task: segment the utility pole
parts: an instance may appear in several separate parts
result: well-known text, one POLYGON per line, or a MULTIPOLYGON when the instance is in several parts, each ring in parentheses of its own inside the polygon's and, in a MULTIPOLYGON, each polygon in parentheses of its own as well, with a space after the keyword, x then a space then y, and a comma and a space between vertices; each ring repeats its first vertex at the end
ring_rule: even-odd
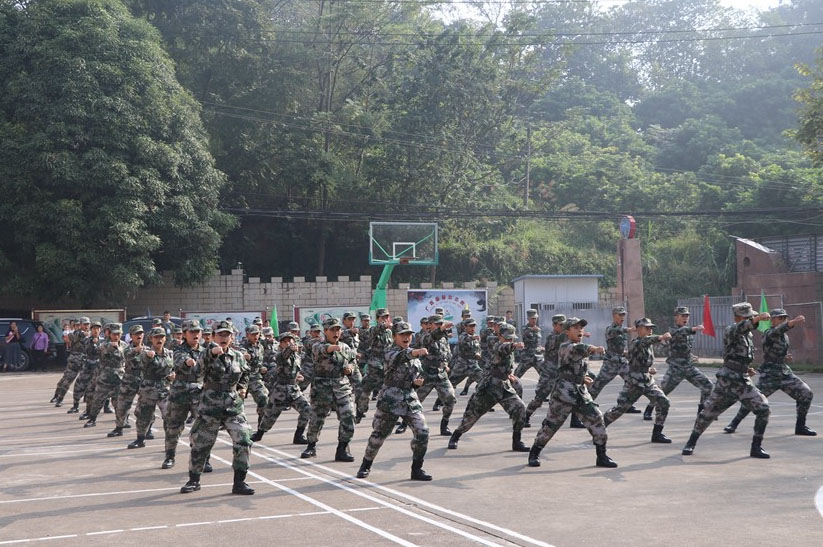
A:
POLYGON ((531 129, 530 124, 527 127, 527 150, 526 167, 525 186, 524 203, 524 207, 528 208, 529 201, 530 185, 530 170, 531 148, 531 129))

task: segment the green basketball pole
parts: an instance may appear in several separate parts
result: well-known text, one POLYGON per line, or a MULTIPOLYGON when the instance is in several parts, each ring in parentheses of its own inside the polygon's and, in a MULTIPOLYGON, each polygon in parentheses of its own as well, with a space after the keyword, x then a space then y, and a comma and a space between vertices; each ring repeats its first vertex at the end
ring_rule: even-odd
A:
POLYGON ((386 291, 392 273, 395 266, 395 264, 386 264, 384 267, 373 294, 373 296, 370 307, 372 314, 379 308, 383 308, 387 307, 387 300, 386 291))

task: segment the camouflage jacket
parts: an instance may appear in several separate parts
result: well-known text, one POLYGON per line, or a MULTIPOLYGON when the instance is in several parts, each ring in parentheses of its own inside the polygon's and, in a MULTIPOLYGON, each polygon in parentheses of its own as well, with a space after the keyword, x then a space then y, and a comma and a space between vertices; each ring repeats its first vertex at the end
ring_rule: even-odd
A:
POLYGON ((173 356, 175 379, 172 386, 182 387, 193 388, 192 384, 199 384, 201 373, 199 361, 201 353, 205 350, 199 343, 196 348, 192 348, 186 343, 179 345, 174 352, 173 356), (195 365, 190 367, 185 362, 190 358, 195 361, 195 365))
POLYGON ((450 354, 448 347, 448 334, 445 329, 435 328, 425 334, 421 343, 421 347, 426 348, 429 353, 422 360, 424 374, 427 378, 442 377, 446 376, 445 368, 447 365, 450 354))
POLYGON ((487 372, 488 376, 497 380, 506 381, 513 372, 515 363, 514 354, 514 346, 513 342, 497 342, 492 351, 491 365, 487 372))
POLYGON ((483 353, 482 348, 482 343, 483 341, 481 336, 481 354, 486 362, 491 363, 493 359, 493 351, 498 342, 498 336, 493 330, 488 332, 486 339, 486 351, 487 352, 483 353))
POLYGON ((556 333, 553 330, 548 336, 545 344, 546 360, 553 363, 557 364, 559 357, 558 353, 561 346, 566 340, 566 332, 556 333))
POLYGON ((370 328, 369 337, 370 342, 368 356, 368 363, 370 368, 381 369, 384 367, 383 361, 386 351, 390 348, 393 343, 393 339, 390 328, 386 328, 381 325, 376 325, 370 328))
POLYGON ((691 360, 692 344, 692 337, 695 333, 692 327, 687 326, 681 327, 672 327, 669 332, 671 333, 672 337, 669 343, 670 351, 670 358, 675 359, 691 360))
POLYGON ((459 337, 457 347, 457 358, 464 362, 476 362, 481 358, 480 339, 480 335, 470 335, 464 331, 459 337))
POLYGON ((789 350, 790 344, 787 334, 791 327, 787 321, 778 326, 770 328, 763 334, 762 348, 764 353, 764 362, 761 368, 761 372, 779 371, 784 374, 790 374, 791 370, 785 363, 789 350))
POLYGON ((385 355, 385 371, 384 386, 380 393, 376 406, 384 412, 402 416, 424 411, 419 400, 413 383, 422 373, 422 366, 419 359, 412 357, 412 348, 403 349, 396 345, 392 345, 385 355))
POLYGON ((360 362, 365 363, 368 359, 368 353, 371 342, 370 341, 370 329, 363 330, 362 327, 359 331, 359 341, 358 345, 356 349, 361 355, 360 362))
POLYGON ((242 414, 244 410, 243 399, 238 395, 237 390, 245 390, 248 384, 249 376, 249 368, 242 354, 237 350, 231 347, 226 349, 224 354, 216 356, 211 351, 218 345, 211 342, 200 355, 198 363, 203 381, 203 389, 197 412, 202 415, 221 417, 225 415, 234 416, 242 414))
MULTIPOLYGON (((173 371, 173 353, 164 347, 161 353, 155 353, 154 357, 149 357, 146 351, 140 353, 140 365, 143 375, 142 386, 168 387, 169 383, 168 377, 173 371)), ((153 352, 153 347, 148 349, 153 352)))
POLYGON ((605 330, 606 346, 606 350, 605 359, 617 359, 621 358, 625 355, 628 341, 627 328, 618 324, 614 323, 605 330))
POLYGON ((359 330, 355 326, 353 329, 349 329, 343 328, 341 334, 340 341, 344 343, 357 352, 359 352, 360 343, 359 336, 359 330))
POLYGON ((749 319, 745 319, 735 324, 729 325, 724 332, 724 352, 723 356, 724 360, 723 366, 728 369, 738 373, 745 373, 753 360, 754 349, 752 332, 756 325, 749 319))
POLYGON ((104 342, 100 347, 100 356, 101 370, 99 380, 106 383, 115 384, 123 378, 125 371, 125 367, 126 353, 129 347, 124 341, 115 342, 104 342))
POLYGON ((544 349, 539 349, 542 338, 542 332, 539 326, 530 327, 528 325, 524 327, 522 335, 522 341, 525 347, 522 351, 522 355, 527 358, 538 357, 542 357, 544 349))
POLYGON ((356 355, 355 351, 341 341, 336 344, 341 347, 339 351, 329 353, 328 348, 332 345, 324 341, 315 343, 313 347, 314 369, 314 379, 321 378, 342 378, 347 376, 344 369, 347 365, 356 366, 356 355))
POLYGON ((410 347, 417 349, 424 347, 421 345, 424 335, 428 332, 422 328, 414 334, 412 342, 410 347))
POLYGON ((246 339, 241 343, 242 351, 249 354, 250 358, 247 362, 249 369, 249 373, 250 377, 260 377, 261 369, 264 365, 264 347, 258 340, 258 343, 253 345, 246 339))
POLYGON ((269 341, 264 339, 260 342, 263 347, 263 366, 268 368, 274 363, 276 355, 279 350, 279 344, 275 341, 269 341))
POLYGON ((298 374, 301 370, 301 356, 288 347, 278 352, 275 358, 273 369, 271 376, 274 383, 285 385, 289 385, 296 384, 296 379, 298 374))
POLYGON ((629 352, 629 372, 627 381, 635 385, 648 385, 653 382, 653 378, 649 371, 654 362, 654 357, 653 344, 660 342, 660 335, 648 335, 650 336, 638 337, 631 341, 629 352))
POLYGON ((588 402, 593 401, 583 381, 588 374, 588 358, 590 345, 583 343, 574 343, 570 341, 565 341, 560 346, 558 354, 558 378, 552 393, 552 397, 557 397, 564 402, 571 403, 588 402))
POLYGON ((69 334, 69 338, 70 348, 69 347, 70 356, 75 356, 75 359, 84 355, 84 340, 88 337, 87 333, 80 329, 78 329, 69 334))
POLYGON ((142 379, 141 355, 145 348, 143 345, 137 346, 130 344, 125 353, 125 376, 130 376, 138 379, 142 379))
POLYGON ((88 336, 82 341, 83 351, 86 361, 99 361, 100 357, 100 353, 101 339, 92 336, 88 336))

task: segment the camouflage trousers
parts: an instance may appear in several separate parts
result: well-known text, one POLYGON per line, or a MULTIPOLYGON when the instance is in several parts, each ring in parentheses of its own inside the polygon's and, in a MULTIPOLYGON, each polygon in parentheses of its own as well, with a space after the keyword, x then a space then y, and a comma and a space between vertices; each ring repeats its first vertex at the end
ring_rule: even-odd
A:
POLYGON ((688 381, 700 390, 701 394, 700 399, 700 403, 702 406, 711 393, 713 385, 710 379, 688 359, 680 359, 670 358, 666 361, 669 366, 660 384, 663 393, 667 395, 673 391, 684 379, 688 381))
POLYGON ((299 415, 297 425, 299 427, 305 428, 310 419, 311 413, 311 406, 305 397, 296 385, 289 385, 275 384, 270 393, 269 402, 266 408, 258 429, 264 432, 268 432, 272 428, 283 411, 292 408, 298 411, 299 415))
POLYGON ((116 399, 119 393, 120 387, 120 382, 107 382, 99 379, 95 384, 87 409, 87 413, 90 419, 96 419, 100 412, 106 400, 110 398, 116 403, 116 399))
POLYGON ((540 408, 545 401, 549 399, 550 395, 558 376, 557 367, 555 363, 546 362, 540 371, 539 379, 536 387, 534 399, 528 404, 526 412, 528 418, 540 408))
MULTIPOLYGON (((761 374, 756 387, 766 398, 779 390, 784 392, 796 401, 796 411, 798 419, 805 419, 811 405, 813 398, 813 394, 809 386, 793 373, 786 374, 782 373, 772 373, 769 372, 761 374)), ((738 423, 744 419, 750 412, 746 407, 741 406, 735 419, 738 423)))
POLYGON ((79 405, 80 400, 86 395, 89 390, 94 384, 94 377, 97 371, 99 365, 99 361, 94 361, 86 360, 76 380, 73 392, 74 405, 79 405))
POLYGON ((664 425, 670 406, 670 402, 659 386, 653 380, 648 384, 639 384, 632 382, 626 382, 623 387, 618 397, 616 406, 607 411, 604 415, 604 422, 607 426, 615 421, 632 407, 632 405, 643 395, 647 396, 655 408, 655 425, 661 426, 664 425))
POLYGON ((478 384, 477 390, 470 396, 460 424, 455 433, 463 434, 471 429, 475 423, 495 405, 499 403, 507 413, 512 421, 514 433, 522 431, 526 417, 526 410, 523 401, 516 393, 508 380, 504 381, 497 379, 486 378, 478 384))
POLYGON ((539 372, 542 366, 544 360, 543 355, 536 355, 526 356, 524 355, 520 360, 513 374, 519 378, 521 378, 531 368, 535 368, 539 372))
POLYGON ((480 382, 483 372, 477 360, 467 360, 459 358, 455 360, 449 376, 449 380, 454 388, 458 386, 464 379, 468 378, 467 387, 472 383, 480 382))
POLYGON ((166 410, 163 419, 165 449, 168 451, 176 449, 180 437, 185 426, 185 422, 190 413, 196 417, 199 403, 199 393, 176 393, 172 392, 169 397, 166 410))
POLYGON ((301 370, 300 372, 304 379, 298 384, 301 390, 304 394, 308 390, 311 385, 312 381, 314 377, 314 364, 310 362, 306 362, 304 361, 301 366, 301 370))
POLYGON ((594 383, 590 385, 588 390, 593 400, 596 399, 599 394, 605 386, 609 384, 618 374, 625 380, 627 376, 628 368, 628 361, 624 358, 607 358, 603 360, 600 371, 596 377, 594 383))
POLYGON ((377 408, 372 424, 373 431, 368 439, 364 459, 373 461, 385 440, 391 433, 399 417, 402 419, 404 424, 411 428, 413 432, 413 436, 411 440, 411 448, 414 459, 422 459, 426 455, 429 436, 429 431, 424 414, 420 412, 413 412, 407 415, 400 415, 384 411, 377 408))
POLYGON ((359 364, 353 367, 353 371, 349 378, 353 391, 353 398, 355 402, 358 401, 361 393, 362 384, 363 380, 363 374, 359 364))
POLYGON ((62 400, 80 372, 83 367, 83 356, 78 354, 71 354, 68 358, 67 366, 63 375, 57 385, 56 392, 57 397, 62 400))
POLYGON ((718 416, 739 400, 742 406, 756 415, 754 431, 756 437, 762 437, 765 431, 770 413, 768 399, 753 385, 749 376, 744 373, 731 372, 723 366, 718 374, 716 383, 711 394, 704 404, 703 410, 698 416, 694 425, 694 432, 703 433, 714 420, 718 416))
POLYGON ((247 393, 251 395, 256 404, 258 417, 258 425, 259 425, 269 401, 269 392, 259 374, 256 376, 252 376, 249 380, 247 391, 247 393))
POLYGON ((124 426, 135 397, 138 393, 141 380, 130 375, 126 375, 121 381, 116 403, 115 408, 116 426, 121 428, 124 426))
POLYGON ((354 415, 352 391, 351 386, 347 378, 321 378, 315 377, 312 383, 311 396, 311 411, 307 438, 310 443, 316 443, 325 422, 326 416, 332 411, 336 411, 339 423, 338 434, 338 443, 348 443, 354 435, 354 415))
POLYGON ((595 445, 605 445, 607 441, 607 435, 602 413, 595 402, 589 398, 578 395, 574 397, 569 397, 560 390, 554 389, 549 400, 549 409, 547 417, 543 420, 542 425, 534 441, 534 445, 542 450, 549 441, 562 426, 571 412, 575 413, 589 432, 595 445))
POLYGON ((366 375, 363 379, 360 388, 360 393, 356 401, 356 405, 357 413, 364 415, 368 412, 370 398, 373 391, 382 387, 384 380, 384 372, 382 368, 368 367, 368 371, 366 375))
POLYGON ((201 474, 205 464, 217 439, 219 431, 222 425, 232 440, 233 455, 232 468, 237 471, 248 471, 249 465, 250 449, 252 445, 250 428, 243 413, 238 414, 212 415, 201 414, 197 415, 191 430, 190 438, 191 452, 189 464, 189 472, 201 474))
POLYGON ((426 376, 423 385, 416 390, 419 401, 422 403, 432 390, 436 390, 439 399, 443 405, 442 412, 442 418, 447 421, 453 412, 454 407, 456 403, 456 397, 454 388, 447 377, 436 377, 426 376))
POLYGON ((141 386, 138 392, 138 398, 135 410, 136 424, 136 432, 139 437, 144 437, 148 429, 154 421, 155 408, 159 408, 161 412, 161 417, 165 420, 166 413, 168 402, 168 389, 165 387, 161 388, 153 385, 141 386))

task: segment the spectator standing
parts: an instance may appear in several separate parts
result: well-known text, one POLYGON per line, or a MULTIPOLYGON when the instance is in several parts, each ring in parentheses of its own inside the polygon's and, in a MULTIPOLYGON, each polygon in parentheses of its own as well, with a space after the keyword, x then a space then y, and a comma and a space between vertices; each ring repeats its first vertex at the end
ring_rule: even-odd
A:
POLYGON ((49 342, 49 337, 42 324, 38 324, 36 328, 36 333, 34 334, 30 343, 30 349, 32 352, 32 363, 31 370, 35 371, 39 369, 42 370, 45 368, 45 363, 49 342))
POLYGON ((5 343, 4 372, 9 370, 10 366, 13 371, 19 366, 21 351, 21 345, 22 339, 16 322, 12 321, 9 327, 9 331, 6 336, 5 343))

